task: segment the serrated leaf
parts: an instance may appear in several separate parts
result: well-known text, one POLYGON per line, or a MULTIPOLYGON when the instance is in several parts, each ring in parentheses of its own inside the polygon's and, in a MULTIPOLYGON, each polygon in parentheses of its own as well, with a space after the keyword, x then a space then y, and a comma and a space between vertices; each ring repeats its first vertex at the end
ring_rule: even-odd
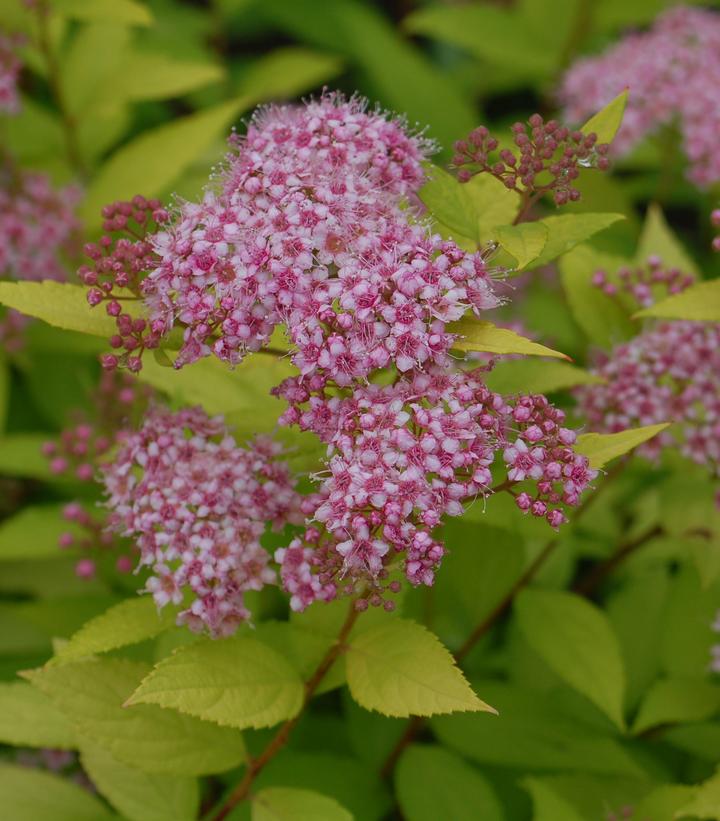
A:
POLYGON ((587 457, 593 469, 601 468, 611 460, 627 453, 639 445, 649 440, 668 427, 671 423, 661 423, 627 430, 612 434, 589 433, 580 435, 575 445, 575 450, 587 457))
POLYGON ((302 706, 304 693, 303 683, 296 671, 274 650, 247 636, 239 636, 224 640, 205 640, 180 648, 170 657, 161 661, 143 681, 128 700, 128 704, 157 704, 228 727, 243 728, 257 728, 271 726, 296 715, 302 706))
MULTIPOLYGON (((87 289, 77 285, 48 280, 40 282, 0 282, 0 304, 41 320, 56 327, 108 338, 117 331, 114 318, 108 316, 102 307, 91 308, 87 301, 87 289)), ((123 309, 134 315, 141 315, 141 303, 137 304, 135 311, 129 309, 131 304, 126 302, 123 309)))
POLYGON ((187 777, 163 774, 151 774, 123 763, 102 747, 84 742, 81 749, 81 761, 83 768, 99 792, 129 821, 195 821, 199 802, 198 780, 187 777))
POLYGON ((57 659, 61 661, 100 653, 153 638, 174 625, 177 611, 176 607, 166 607, 159 612, 152 596, 144 596, 124 601, 88 622, 67 641, 56 655, 57 659))
POLYGON ((353 821, 353 816, 343 806, 333 799, 311 790, 277 787, 263 789, 253 798, 251 812, 251 821, 353 821))
POLYGON ((53 0, 52 9, 60 14, 70 18, 87 22, 92 21, 103 21, 147 26, 153 23, 153 16, 145 4, 134 0, 53 0))
POLYGON ((499 354, 518 354, 569 359, 567 355, 532 341, 511 330, 499 327, 488 321, 480 321, 473 318, 465 318, 447 325, 447 332, 459 335, 453 343, 454 348, 465 351, 480 351, 499 354))
POLYGON ((495 236, 502 247, 516 260, 517 270, 521 271, 540 256, 548 240, 549 234, 547 227, 541 222, 529 222, 514 226, 501 226, 495 229, 495 236))
POLYGON ((395 771, 395 787, 403 817, 407 821, 436 821, 441 818, 452 819, 456 821, 503 821, 504 814, 491 786, 481 774, 457 755, 438 746, 410 745, 402 755, 395 771))
POLYGON ((699 275, 699 269, 669 226, 660 207, 655 203, 651 203, 648 208, 636 255, 636 264, 645 265, 649 257, 654 256, 660 257, 665 267, 671 268, 676 267, 684 273, 699 275))
POLYGON ((499 360, 486 377, 486 382, 493 391, 505 394, 522 393, 526 394, 547 393, 582 385, 603 383, 603 379, 583 369, 565 362, 549 361, 523 360, 499 360))
POLYGON ((557 675, 593 702, 620 727, 624 728, 623 705, 625 678, 619 643, 605 614, 589 602, 576 595, 562 591, 524 590, 515 601, 514 610, 520 628, 534 650, 557 675))
POLYGON ((477 697, 452 658, 449 652, 432 633, 420 625, 407 620, 397 618, 361 633, 351 640, 346 657, 347 679, 352 696, 364 708, 392 716, 430 715, 460 711, 496 711, 477 697))
POLYGON ((679 723, 697 721, 711 717, 720 711, 720 687, 702 679, 677 677, 657 680, 648 691, 641 705, 632 727, 633 733, 638 734, 651 727, 667 723, 679 723))
POLYGON ((634 314, 633 318, 641 318, 652 317, 688 320, 720 322, 720 278, 711 281, 698 283, 680 293, 664 299, 634 314))
POLYGON ((629 90, 627 88, 591 118, 580 129, 584 134, 595 133, 599 144, 610 144, 620 128, 628 99, 629 90))
POLYGON ((428 180, 420 190, 418 195, 435 219, 457 234, 473 240, 477 239, 477 218, 475 209, 465 184, 460 183, 456 178, 438 166, 427 164, 426 169, 428 180))
POLYGON ((563 255, 596 234, 606 229, 618 221, 626 219, 623 214, 611 213, 591 213, 573 213, 547 217, 539 221, 547 230, 547 239, 542 253, 526 267, 532 269, 542 266, 563 255))
POLYGON ((2 763, 0 767, 0 792, 4 817, 13 821, 111 821, 115 816, 93 795, 68 779, 39 770, 21 766, 2 763))
POLYGON ((16 746, 43 747, 66 749, 76 748, 76 735, 67 719, 50 701, 45 695, 29 684, 22 682, 1 682, 0 687, 0 742, 16 746))
POLYGON ((147 665, 118 659, 80 661, 46 667, 26 674, 32 684, 44 692, 67 717, 79 733, 101 746, 122 762, 149 772, 194 775, 222 772, 240 764, 246 758, 242 737, 238 732, 152 705, 122 706, 149 670, 147 665))
POLYGON ((18 559, 40 559, 58 556, 61 551, 58 540, 62 533, 69 532, 78 537, 82 531, 74 524, 64 520, 62 515, 63 505, 51 504, 53 505, 28 505, 0 524, 0 562, 18 559))
POLYGON ((679 819, 690 817, 715 821, 720 820, 720 769, 711 778, 700 784, 693 798, 676 811, 674 817, 679 819))

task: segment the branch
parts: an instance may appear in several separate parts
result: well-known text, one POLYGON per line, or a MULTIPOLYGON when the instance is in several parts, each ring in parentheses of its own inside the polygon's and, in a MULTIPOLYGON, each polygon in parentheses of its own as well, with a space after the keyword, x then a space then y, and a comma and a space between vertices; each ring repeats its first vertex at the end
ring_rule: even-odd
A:
POLYGON ((215 813, 211 817, 212 821, 222 821, 241 802, 247 798, 255 780, 269 762, 280 752, 287 742, 294 728, 300 720, 312 697, 327 673, 345 649, 345 643, 361 611, 356 610, 354 598, 350 603, 349 611, 335 641, 330 647, 314 672, 306 682, 303 704, 297 715, 284 723, 261 753, 255 758, 249 760, 243 778, 215 813))

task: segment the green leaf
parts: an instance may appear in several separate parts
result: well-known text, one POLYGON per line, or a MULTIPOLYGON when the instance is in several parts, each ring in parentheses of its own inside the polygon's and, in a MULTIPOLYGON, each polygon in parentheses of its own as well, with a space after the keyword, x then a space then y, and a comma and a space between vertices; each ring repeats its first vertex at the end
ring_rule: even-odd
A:
POLYGON ((575 450, 588 458, 592 468, 597 469, 602 467, 610 461, 627 453, 634 448, 652 438, 668 427, 671 423, 662 423, 627 430, 612 434, 587 433, 579 436, 575 445, 575 450))
POLYGON ((437 746, 410 745, 403 754, 398 763, 395 773, 395 783, 398 800, 403 816, 408 821, 436 821, 441 818, 457 821, 503 821, 504 816, 499 802, 487 780, 475 769, 454 753, 437 746))
POLYGON ((685 273, 700 275, 698 267, 668 225, 661 209, 656 203, 652 203, 648 208, 636 255, 636 264, 645 265, 649 257, 656 256, 661 258, 665 267, 679 269, 685 273))
POLYGON ((468 182, 463 184, 474 209, 478 237, 480 242, 484 243, 492 240, 497 226, 509 226, 514 220, 519 210, 520 204, 520 197, 518 193, 509 189, 500 181, 488 174, 477 174, 468 182))
POLYGON ((153 638, 174 625, 177 608, 167 606, 160 612, 151 596, 144 596, 124 601, 88 622, 66 642, 55 656, 61 661, 100 653, 153 638))
POLYGON ((221 81, 226 76, 222 67, 211 63, 193 62, 177 59, 167 54, 147 52, 134 52, 126 56, 112 80, 115 86, 115 93, 121 98, 134 101, 147 100, 157 100, 184 95, 192 91, 221 81))
POLYGON ((682 816, 677 813, 684 808, 697 792, 697 788, 693 786, 676 784, 664 784, 654 789, 635 805, 635 816, 640 819, 652 819, 652 821, 675 821, 682 816))
POLYGON ((673 818, 681 818, 694 817, 716 821, 720 818, 720 769, 712 777, 700 785, 694 797, 687 803, 680 807, 673 818))
POLYGON ((146 26, 152 24, 153 20, 152 14, 145 4, 134 0, 53 0, 52 6, 53 10, 64 16, 86 22, 95 21, 104 21, 146 26))
POLYGON ((473 240, 477 239, 477 219, 474 207, 465 184, 461 184, 456 178, 438 166, 426 164, 428 180, 420 190, 418 195, 430 212, 434 219, 446 226, 451 231, 473 240))
MULTIPOLYGON (((104 337, 108 337, 116 332, 115 319, 107 315, 102 307, 91 308, 87 301, 87 289, 77 285, 47 280, 42 282, 0 282, 0 304, 13 308, 25 314, 42 320, 56 327, 104 337)), ((132 315, 134 310, 126 309, 132 315)))
POLYGON ((337 55, 323 53, 300 47, 293 46, 278 48, 250 64, 242 77, 238 92, 256 101, 282 99, 291 99, 301 93, 316 86, 341 72, 343 65, 342 61, 337 55))
POLYGON ((68 779, 35 769, 2 763, 0 767, 0 795, 2 795, 3 813, 8 820, 17 821, 110 821, 114 817, 97 798, 68 779))
POLYGON ((540 256, 549 238, 548 228, 541 222, 531 222, 513 226, 501 226, 495 229, 495 235, 500 245, 517 261, 517 270, 521 271, 540 256))
POLYGON ((601 110, 588 120, 580 129, 583 133, 588 134, 592 132, 596 132, 598 144, 611 143, 620 127, 628 99, 629 92, 627 88, 601 110))
POLYGON ((469 317, 449 324, 447 328, 449 333, 458 334, 459 338, 454 341, 453 347, 459 350, 468 351, 480 351, 498 354, 518 354, 554 357, 564 359, 570 359, 567 355, 531 341, 509 329, 497 327, 493 323, 469 317))
POLYGON ((413 715, 429 715, 459 711, 483 711, 495 712, 493 708, 481 701, 474 693, 448 651, 430 631, 416 623, 397 618, 369 629, 351 639, 346 658, 347 679, 352 696, 363 707, 389 716, 406 717, 413 715))
POLYGON ((533 648, 557 675, 593 702, 622 729, 624 725, 622 709, 625 683, 623 665, 618 641, 605 614, 587 601, 571 593, 560 591, 526 590, 517 597, 514 608, 520 628, 533 648))
POLYGON ((485 378, 491 390, 505 394, 524 393, 528 394, 539 393, 549 393, 581 385, 602 383, 603 379, 583 369, 565 362, 551 361, 542 362, 535 360, 520 359, 522 360, 499 360, 485 378))
POLYGON ((76 736, 68 720, 52 704, 48 698, 35 688, 24 682, 1 683, 0 684, 0 742, 16 746, 41 747, 72 749, 76 747, 76 736))
POLYGON ((690 678, 671 678, 656 681, 649 690, 641 705, 632 727, 633 734, 641 733, 651 727, 667 723, 677 723, 697 721, 711 717, 720 710, 720 687, 700 679, 690 678))
POLYGON ((625 219, 624 214, 610 213, 573 213, 547 217, 539 221, 547 230, 547 240, 542 253, 528 265, 528 269, 533 269, 544 265, 565 254, 576 246, 621 220, 625 219))
POLYGON ((585 821, 570 802, 553 790, 551 786, 541 779, 533 778, 524 778, 521 783, 531 794, 533 802, 533 821, 585 821))
POLYGON ((42 479, 46 480, 52 478, 47 459, 42 455, 41 448, 47 437, 41 434, 35 434, 13 433, 0 439, 0 473, 11 476, 17 476, 42 479))
POLYGON ((353 816, 335 800, 310 790, 275 787, 260 791, 252 800, 251 821, 352 821, 353 816))
POLYGON ((442 743, 480 764, 536 771, 561 771, 642 777, 643 770, 623 746, 605 730, 599 729, 567 711, 567 689, 554 694, 537 689, 488 680, 473 683, 500 712, 496 718, 480 714, 440 716, 431 719, 432 729, 442 743))
POLYGON ((238 636, 224 640, 201 640, 194 644, 180 648, 170 657, 161 661, 143 681, 129 700, 128 704, 157 704, 228 727, 242 728, 271 726, 296 715, 302 706, 304 693, 302 680, 293 668, 274 650, 247 636, 238 636))
POLYGON ((687 320, 708 321, 720 322, 720 278, 707 282, 701 282, 694 285, 682 292, 662 300, 634 314, 633 318, 657 317, 687 320))
POLYGON ((221 772, 237 766, 245 759, 245 751, 241 735, 235 731, 151 705, 122 706, 149 670, 149 666, 125 660, 109 659, 87 660, 46 667, 26 674, 32 684, 45 693, 68 718, 79 733, 101 746, 121 762, 154 773, 167 773, 179 775, 198 775, 221 772))
POLYGON ((128 821, 193 821, 197 816, 199 801, 198 780, 187 777, 163 774, 151 774, 123 763, 102 747, 84 742, 81 751, 81 761, 83 768, 99 791, 128 821))
POLYGON ((58 540, 62 533, 69 532, 79 536, 82 532, 77 526, 64 520, 62 516, 63 505, 26 506, 0 525, 0 561, 19 559, 40 559, 59 555, 60 549, 58 540))
POLYGON ((609 349, 620 341, 634 336, 637 330, 621 306, 592 284, 593 273, 599 269, 616 270, 625 263, 623 259, 598 252, 590 246, 581 244, 563 257, 559 264, 563 287, 574 319, 590 340, 605 349, 609 349))
POLYGON ((0 350, 0 435, 5 429, 6 421, 9 404, 10 394, 10 374, 8 364, 5 355, 0 350))

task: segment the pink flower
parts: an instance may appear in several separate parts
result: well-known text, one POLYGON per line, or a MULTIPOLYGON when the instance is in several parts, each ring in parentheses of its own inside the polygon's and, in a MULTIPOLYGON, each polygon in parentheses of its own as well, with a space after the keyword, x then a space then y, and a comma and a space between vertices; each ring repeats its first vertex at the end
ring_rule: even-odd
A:
POLYGON ((20 103, 17 86, 21 65, 17 55, 17 49, 21 44, 22 38, 0 32, 0 113, 11 115, 17 114, 20 109, 20 103))

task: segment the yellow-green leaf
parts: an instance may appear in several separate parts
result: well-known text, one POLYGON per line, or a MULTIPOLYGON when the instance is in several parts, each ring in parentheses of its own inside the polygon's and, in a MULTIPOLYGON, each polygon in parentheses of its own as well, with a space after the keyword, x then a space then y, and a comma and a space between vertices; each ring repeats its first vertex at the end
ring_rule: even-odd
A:
POLYGON ((589 460, 591 467, 595 469, 603 467, 606 463, 619 456, 623 455, 667 428, 671 423, 660 423, 611 434, 589 433, 580 435, 575 446, 576 451, 586 456, 589 460))
POLYGON ((720 278, 711 281, 698 283, 680 293, 664 299, 657 303, 636 313, 633 318, 653 317, 690 320, 720 322, 720 278))
POLYGON ((581 385, 603 383, 603 379, 581 368, 562 361, 539 361, 535 359, 521 359, 519 360, 499 360, 486 377, 486 382, 492 390, 503 394, 524 393, 548 393, 581 385))
POLYGON ((670 228, 659 205, 652 203, 648 208, 636 255, 636 265, 644 265, 650 256, 658 256, 666 267, 675 267, 686 273, 699 275, 699 269, 680 241, 670 228))
POLYGON ((569 213, 556 216, 547 217, 540 221, 546 228, 548 232, 547 240, 541 254, 529 264, 528 268, 532 269, 542 266, 563 255, 579 244, 621 220, 625 219, 624 214, 610 213, 569 213))
POLYGON ((498 354, 519 354, 551 357, 569 360, 567 355, 532 341, 511 330, 497 327, 493 323, 485 321, 479 321, 473 318, 465 318, 448 325, 448 332, 459 335, 453 344, 456 349, 466 351, 480 351, 498 354))
POLYGON ((651 727, 667 723, 675 724, 701 720, 712 717, 720 710, 720 687, 708 681, 692 677, 676 677, 656 680, 645 695, 632 727, 633 733, 640 733, 651 727))
POLYGON ((585 135, 595 131, 599 144, 611 143, 620 128, 628 98, 629 92, 627 88, 606 106, 592 117, 580 128, 585 135))
POLYGON ((310 790, 279 787, 270 787, 259 792, 252 800, 251 813, 251 821, 353 821, 353 815, 334 799, 310 790))
POLYGON ((297 673, 283 657, 269 647, 247 636, 237 636, 226 640, 202 640, 179 649, 171 656, 161 661, 144 680, 128 700, 128 704, 154 704, 169 708, 228 727, 242 728, 271 726, 296 715, 302 706, 304 690, 302 681, 297 673))
POLYGON ((53 0, 52 9, 62 15, 71 18, 87 22, 92 21, 103 21, 139 25, 150 25, 153 21, 153 16, 145 4, 134 0, 53 0))
POLYGON ((688 817, 718 821, 720 817, 720 768, 713 776, 698 787, 695 796, 675 813, 675 818, 679 819, 688 817))
POLYGON ((514 226, 501 226, 496 229, 495 234, 500 244, 517 262, 517 271, 522 270, 531 262, 538 258, 543 251, 548 239, 549 233, 547 227, 541 222, 529 222, 514 226))
POLYGON ((76 745, 76 735, 69 721, 51 702, 45 695, 28 683, 16 681, 0 683, 0 742, 16 746, 57 748, 62 749, 73 749, 76 745))
POLYGON ((460 183, 457 179, 446 171, 439 167, 428 163, 426 167, 428 180, 419 192, 419 197, 428 209, 435 220, 447 227, 452 232, 473 240, 477 239, 477 221, 475 209, 465 184, 460 183))
POLYGON ((347 678, 352 697, 363 707, 389 716, 406 717, 413 715, 424 716, 462 711, 496 711, 477 697, 448 651, 434 634, 415 622, 394 618, 360 633, 351 640, 346 657, 347 678))
POLYGON ((221 81, 226 74, 222 67, 209 62, 205 63, 180 60, 170 55, 156 52, 131 52, 122 61, 118 71, 112 78, 116 94, 128 100, 158 100, 186 94, 194 90, 221 81))

